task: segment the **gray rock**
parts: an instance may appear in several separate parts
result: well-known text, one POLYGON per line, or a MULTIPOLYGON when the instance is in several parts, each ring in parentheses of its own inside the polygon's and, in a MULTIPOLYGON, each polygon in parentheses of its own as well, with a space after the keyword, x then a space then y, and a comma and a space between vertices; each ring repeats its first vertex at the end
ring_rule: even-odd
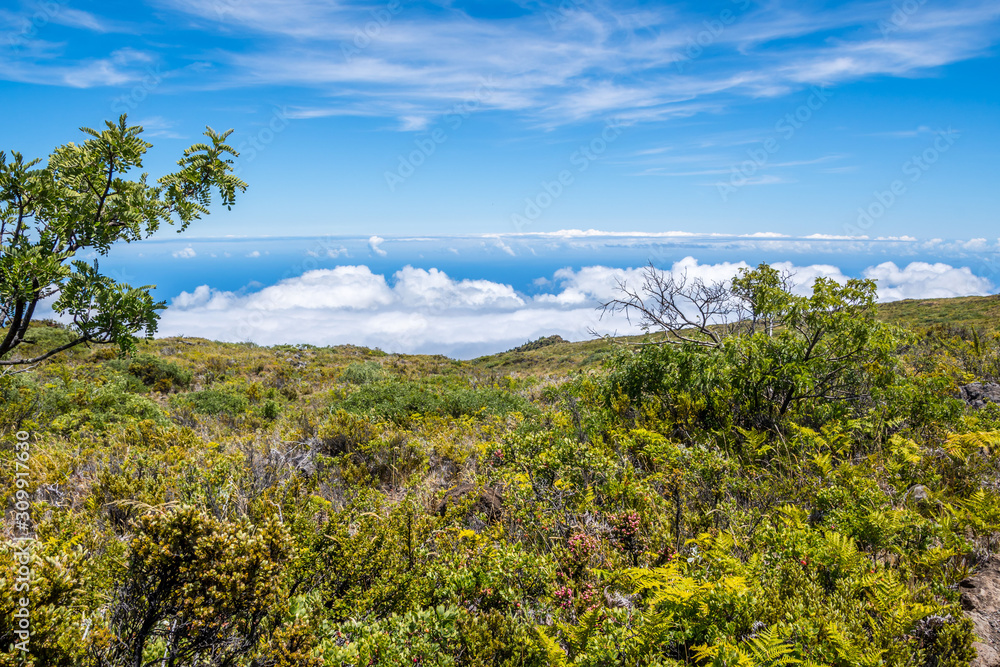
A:
POLYGON ((924 618, 919 621, 914 628, 913 633, 914 635, 925 642, 931 643, 935 640, 938 633, 944 626, 954 622, 953 617, 949 614, 944 616, 932 615, 924 618))
POLYGON ((926 486, 919 484, 912 486, 906 493, 904 498, 918 502, 930 500, 930 493, 926 486))
POLYGON ((1000 667, 1000 559, 994 557, 988 561, 971 577, 961 582, 958 587, 961 592, 961 604, 965 614, 972 620, 978 640, 974 645, 978 656, 971 662, 971 667, 1000 667))
POLYGON ((1000 403, 1000 384, 994 383, 987 383, 976 382, 964 385, 959 388, 959 397, 969 405, 975 409, 983 408, 988 403, 1000 403))

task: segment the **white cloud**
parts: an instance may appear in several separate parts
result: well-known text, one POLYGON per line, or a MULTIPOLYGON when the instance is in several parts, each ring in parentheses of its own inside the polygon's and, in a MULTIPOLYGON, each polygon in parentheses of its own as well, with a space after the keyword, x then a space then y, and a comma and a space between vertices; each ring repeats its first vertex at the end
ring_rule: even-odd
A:
POLYGON ((172 253, 172 256, 176 258, 191 258, 195 257, 198 253, 190 246, 188 246, 172 253))
POLYGON ((510 285, 505 285, 485 280, 469 280, 455 281, 436 268, 425 270, 407 266, 395 273, 396 282, 394 292, 407 307, 428 308, 514 308, 525 306, 525 302, 510 285))
POLYGON ((976 276, 968 266, 958 268, 942 263, 912 262, 901 270, 895 263, 890 261, 866 269, 863 273, 864 277, 878 281, 878 292, 881 300, 888 301, 916 298, 943 298, 973 295, 984 295, 992 293, 994 286, 987 278, 976 276))
POLYGON ((319 250, 311 249, 306 251, 307 256, 318 258, 323 257, 334 259, 341 257, 350 257, 350 253, 346 247, 342 245, 338 247, 323 247, 322 252, 319 250))
POLYGON ((888 137, 895 138, 911 138, 926 134, 930 134, 934 131, 929 126, 921 125, 916 128, 909 130, 891 131, 872 133, 868 136, 888 137))
POLYGON ((625 236, 634 237, 691 237, 699 235, 692 232, 677 231, 653 232, 612 231, 592 229, 585 230, 573 229, 565 229, 551 232, 541 232, 537 231, 512 233, 504 236, 526 236, 572 238, 603 237, 621 237, 625 236))
POLYGON ((511 256, 516 256, 516 252, 499 237, 495 238, 496 247, 505 253, 511 256))
POLYGON ((260 251, 256 250, 246 254, 245 256, 249 258, 257 258, 261 256, 261 255, 260 251))
POLYGON ((624 269, 599 266, 592 266, 575 270, 567 268, 556 271, 554 277, 556 282, 562 288, 560 292, 540 295, 535 299, 541 303, 549 303, 560 306, 578 306, 584 304, 606 302, 615 295, 617 284, 622 281, 629 283, 641 280, 641 269, 624 269))
MULTIPOLYGON (((624 283, 630 288, 636 289, 642 285, 644 268, 616 268, 601 266, 589 266, 577 270, 566 268, 555 271, 554 282, 559 286, 561 291, 538 295, 534 300, 539 303, 554 304, 562 306, 576 306, 584 304, 597 304, 609 301, 617 296, 619 283, 624 283)), ((674 263, 669 270, 676 279, 691 281, 700 280, 707 284, 728 281, 741 269, 750 268, 745 262, 710 264, 700 264, 695 258, 688 256, 674 263)))
MULTIPOLYGON (((519 292, 510 285, 488 280, 457 280, 438 269, 404 267, 388 277, 372 272, 367 266, 342 266, 332 269, 313 270, 252 292, 252 285, 238 292, 220 291, 205 285, 176 296, 161 320, 160 335, 195 335, 225 341, 252 340, 260 344, 304 342, 319 345, 350 343, 409 353, 440 353, 463 358, 500 351, 544 335, 558 334, 570 340, 588 339, 593 331, 603 334, 637 333, 637 327, 621 316, 602 316, 597 306, 617 296, 618 280, 634 288, 641 287, 643 269, 600 266, 560 269, 550 277, 541 276, 532 283, 544 292, 533 297, 519 292)), ((895 263, 887 262, 865 269, 862 276, 878 280, 880 300, 992 293, 993 284, 965 267, 914 262, 901 269, 895 263)), ((673 263, 668 270, 678 278, 701 279, 707 283, 730 280, 747 262, 704 264, 689 256, 673 263)), ((826 264, 795 265, 792 261, 772 264, 777 270, 791 272, 796 293, 808 294, 815 278, 824 277, 843 283, 849 278, 837 266, 826 264)))
POLYGON ((403 131, 414 131, 413 132, 426 130, 430 124, 431 118, 425 115, 419 116, 404 116, 400 117, 400 130, 403 131))
POLYGON ((589 303, 578 309, 544 307, 515 292, 511 286, 485 280, 454 280, 441 271, 405 267, 393 275, 393 285, 364 266, 347 266, 329 270, 315 270, 247 295, 216 290, 204 285, 174 298, 161 323, 160 335, 188 334, 233 341, 250 339, 266 345, 292 340, 320 344, 353 343, 406 352, 442 352, 468 356, 513 346, 552 332, 577 339, 587 337, 588 327, 598 325, 598 314, 589 303))
POLYGON ((376 235, 374 235, 369 238, 368 244, 371 251, 376 254, 380 256, 386 256, 387 252, 380 247, 385 239, 376 235))
POLYGON ((201 285, 195 289, 194 293, 183 292, 172 299, 171 307, 182 309, 200 308, 216 310, 220 310, 225 308, 227 304, 226 300, 221 293, 212 289, 207 285, 201 285))
POLYGON ((47 18, 55 23, 73 28, 92 31, 100 33, 117 32, 130 32, 137 33, 139 30, 120 22, 101 17, 89 12, 68 7, 60 7, 55 11, 57 3, 46 6, 40 5, 47 13, 47 18))
POLYGON ((63 58, 54 58, 51 62, 23 61, 3 62, 0 58, 0 78, 5 80, 83 88, 110 86, 122 86, 143 81, 150 78, 150 67, 155 58, 152 54, 128 48, 113 51, 108 57, 83 59, 75 61, 63 58))
POLYGON ((803 266, 796 266, 791 262, 778 262, 770 265, 781 272, 788 273, 793 284, 792 292, 803 296, 811 294, 813 284, 817 278, 830 278, 841 284, 846 283, 848 279, 837 266, 818 264, 803 266))
POLYGON ((165 118, 162 116, 153 116, 140 119, 136 124, 142 126, 144 131, 143 136, 147 138, 153 138, 157 137, 179 139, 185 136, 173 130, 177 122, 165 118))

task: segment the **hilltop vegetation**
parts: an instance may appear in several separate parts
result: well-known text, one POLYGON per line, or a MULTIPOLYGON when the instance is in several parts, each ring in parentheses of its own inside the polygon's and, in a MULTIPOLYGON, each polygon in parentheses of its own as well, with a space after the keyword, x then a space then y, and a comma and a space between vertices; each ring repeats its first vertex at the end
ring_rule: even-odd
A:
MULTIPOLYGON (((899 303, 874 309, 846 310, 867 332, 859 360, 843 370, 852 393, 843 401, 805 391, 780 411, 780 387, 807 386, 832 368, 798 365, 795 377, 779 374, 795 341, 758 330, 713 353, 684 346, 632 345, 655 337, 570 343, 552 340, 472 361, 390 354, 356 347, 279 346, 271 348, 179 338, 140 342, 130 358, 110 346, 78 347, 31 371, 0 378, 0 447, 6 512, 0 590, 0 665, 476 665, 966 665, 973 657, 971 624, 962 615, 956 586, 998 547, 1000 405, 973 411, 956 398, 959 385, 1000 376, 1000 343, 990 317, 997 298, 899 303), (28 502, 37 540, 30 572, 30 654, 15 650, 18 572, 13 515, 19 501, 28 502), (17 477, 19 459, 31 474, 17 477)), ((50 322, 30 329, 21 352, 50 349, 72 333, 50 322)))

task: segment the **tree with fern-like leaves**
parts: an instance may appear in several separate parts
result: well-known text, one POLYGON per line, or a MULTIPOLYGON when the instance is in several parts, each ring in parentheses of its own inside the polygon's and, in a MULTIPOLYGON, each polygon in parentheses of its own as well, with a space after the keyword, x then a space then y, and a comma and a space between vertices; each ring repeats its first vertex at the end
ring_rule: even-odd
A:
POLYGON ((106 121, 104 130, 80 128, 89 137, 81 144, 71 142, 56 148, 43 166, 40 159, 26 159, 20 152, 0 153, 0 370, 31 366, 73 347, 95 343, 116 344, 123 352, 133 348, 137 334, 152 335, 157 327, 158 311, 166 306, 151 297, 152 286, 131 286, 101 273, 98 262, 80 261, 79 256, 88 250, 105 257, 115 243, 145 240, 164 224, 177 224, 181 232, 210 209, 214 191, 228 208, 247 185, 232 173, 232 159, 238 154, 225 142, 232 130, 220 134, 207 127, 206 141, 187 148, 178 162, 179 169, 150 184, 147 174, 131 175, 143 167, 143 159, 151 144, 141 139, 142 126, 128 125, 125 114, 115 123, 106 121), (70 322, 64 336, 38 338, 29 327, 45 304, 61 319, 70 322))

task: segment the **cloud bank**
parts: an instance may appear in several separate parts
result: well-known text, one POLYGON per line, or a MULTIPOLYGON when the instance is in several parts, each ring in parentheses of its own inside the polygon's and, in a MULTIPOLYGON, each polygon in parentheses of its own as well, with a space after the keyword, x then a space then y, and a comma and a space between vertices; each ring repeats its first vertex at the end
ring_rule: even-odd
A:
MULTIPOLYGON (((440 270, 404 267, 388 278, 363 265, 314 270, 247 294, 218 290, 206 285, 175 296, 161 320, 160 335, 196 336, 225 341, 252 341, 259 344, 304 343, 318 345, 355 344, 403 353, 433 353, 465 358, 501 351, 541 336, 557 334, 571 340, 583 340, 597 334, 631 334, 640 331, 623 317, 602 316, 597 307, 615 296, 617 283, 641 284, 642 268, 617 268, 602 266, 561 269, 534 282, 545 290, 531 296, 517 291, 510 285, 487 280, 456 280, 440 270)), ((939 263, 913 262, 901 268, 891 261, 866 268, 862 276, 878 280, 881 300, 991 294, 995 288, 988 279, 977 276, 968 268, 939 263)), ((702 264, 690 256, 674 263, 670 270, 676 275, 708 282, 728 280, 747 263, 702 264)), ((771 266, 793 273, 797 292, 806 294, 815 278, 824 276, 844 283, 848 278, 837 266, 821 264, 802 266, 782 261, 771 266)))

